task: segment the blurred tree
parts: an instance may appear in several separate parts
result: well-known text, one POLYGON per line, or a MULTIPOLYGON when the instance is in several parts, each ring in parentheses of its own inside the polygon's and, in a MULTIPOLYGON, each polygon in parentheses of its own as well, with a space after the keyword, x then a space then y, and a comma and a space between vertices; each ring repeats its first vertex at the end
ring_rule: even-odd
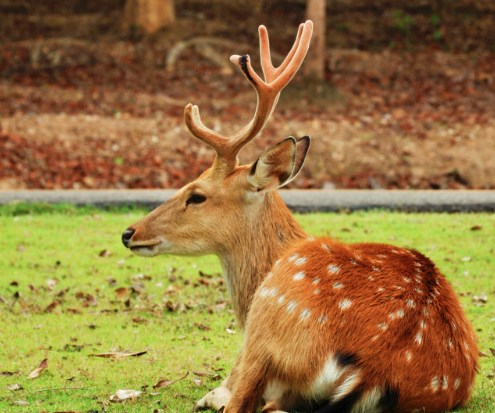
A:
POLYGON ((140 30, 147 34, 151 34, 162 28, 172 26, 176 20, 174 4, 174 0, 126 0, 123 18, 123 26, 125 30, 140 30))
POLYGON ((314 22, 314 30, 312 42, 312 46, 308 53, 304 67, 304 73, 306 76, 314 78, 318 80, 323 80, 325 73, 325 67, 326 47, 325 42, 326 12, 326 0, 307 0, 306 5, 306 17, 314 22))

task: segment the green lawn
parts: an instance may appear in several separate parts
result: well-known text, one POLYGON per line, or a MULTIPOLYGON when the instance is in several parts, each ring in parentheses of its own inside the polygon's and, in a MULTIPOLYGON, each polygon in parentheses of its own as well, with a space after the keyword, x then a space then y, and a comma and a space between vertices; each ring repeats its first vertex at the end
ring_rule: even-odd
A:
MULTIPOLYGON (((62 411, 95 412, 105 410, 111 412, 190 412, 195 401, 220 382, 227 373, 243 339, 236 328, 217 260, 213 257, 181 258, 166 256, 150 259, 133 256, 120 243, 120 233, 146 212, 141 210, 108 212, 93 209, 22 207, 0 207, 0 342, 0 412, 53 412, 62 411), (109 397, 120 389, 144 390, 143 396, 123 404, 109 403, 109 397), (148 352, 141 356, 116 359, 89 356, 113 351, 148 352), (37 379, 27 378, 45 357, 49 365, 37 379), (163 378, 179 381, 154 391, 153 385, 163 378), (20 390, 8 390, 14 383, 22 386, 20 390), (30 404, 18 405, 19 400, 30 404)), ((331 235, 346 241, 369 241, 386 242, 418 249, 434 260, 451 281, 478 333, 481 350, 488 355, 481 359, 481 367, 472 404, 462 412, 495 412, 494 356, 489 349, 495 347, 495 214, 407 214, 376 211, 347 214, 314 214, 297 216, 309 233, 316 235, 331 235)))

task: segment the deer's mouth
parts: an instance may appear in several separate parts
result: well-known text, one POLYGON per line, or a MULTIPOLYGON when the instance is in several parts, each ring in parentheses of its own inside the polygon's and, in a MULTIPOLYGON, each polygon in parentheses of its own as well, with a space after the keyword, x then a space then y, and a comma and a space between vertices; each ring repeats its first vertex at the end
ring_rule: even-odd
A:
POLYGON ((153 256, 157 254, 158 252, 157 248, 160 244, 160 242, 156 242, 156 243, 149 244, 131 245, 129 247, 131 251, 137 255, 144 256, 153 256))

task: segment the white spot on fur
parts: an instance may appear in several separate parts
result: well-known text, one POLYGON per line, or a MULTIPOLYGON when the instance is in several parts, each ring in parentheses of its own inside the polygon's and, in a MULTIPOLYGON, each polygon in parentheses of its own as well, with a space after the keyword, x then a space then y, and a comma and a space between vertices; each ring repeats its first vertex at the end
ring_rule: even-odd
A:
POLYGON ((293 277, 294 280, 297 281, 301 280, 305 278, 305 272, 303 271, 296 273, 293 277))
POLYGON ((332 264, 328 266, 328 272, 334 274, 340 273, 339 272, 341 267, 335 264, 332 264))
POLYGON ((285 297, 282 293, 281 297, 280 295, 277 301, 278 304, 281 305, 283 304, 285 300, 285 297))
POLYGON ((447 376, 443 376, 442 379, 442 390, 444 390, 444 391, 448 389, 448 378, 447 376))
POLYGON ((454 383, 454 389, 456 390, 460 387, 461 383, 461 379, 459 378, 457 378, 454 383))
POLYGON ((281 261, 281 259, 277 259, 274 265, 274 267, 278 267, 281 261))
POLYGON ((395 312, 389 314, 388 318, 391 320, 400 319, 404 317, 405 313, 403 309, 400 309, 395 312))
POLYGON ((419 325, 419 326, 421 330, 425 330, 426 328, 426 322, 423 320, 422 319, 419 325))
POLYGON ((383 411, 378 408, 382 394, 378 386, 373 388, 364 394, 360 399, 353 407, 352 412, 359 413, 357 412, 376 413, 383 411))
POLYGON ((358 370, 354 372, 349 374, 334 392, 333 401, 337 401, 341 399, 353 391, 360 381, 360 375, 358 370))
POLYGON ((296 302, 294 301, 290 301, 287 305, 287 311, 290 313, 292 313, 295 309, 297 306, 296 302))
POLYGON ((333 285, 333 289, 341 289, 345 286, 343 284, 339 282, 335 282, 333 285))
POLYGON ((300 317, 300 319, 304 321, 305 320, 308 318, 309 318, 310 314, 310 310, 309 309, 305 309, 301 312, 300 317))
POLYGON ((307 262, 307 258, 306 257, 302 257, 295 260, 294 264, 297 266, 300 266, 306 263, 307 262))
POLYGON ((419 287, 418 289, 417 287, 413 290, 419 294, 423 294, 423 292, 419 287))
POLYGON ((426 317, 427 316, 429 315, 429 309, 427 308, 423 308, 423 313, 426 317))
POLYGON ((379 292, 381 292, 385 291, 384 288, 381 287, 377 288, 378 293, 379 292))
POLYGON ((321 292, 321 290, 317 288, 318 289, 315 289, 313 293, 316 295, 320 294, 321 292))
POLYGON ((418 346, 422 344, 423 342, 423 336, 421 332, 418 332, 415 337, 415 342, 416 342, 418 346))
POLYGON ((388 324, 385 322, 383 322, 378 324, 378 328, 383 331, 386 331, 388 328, 388 324))
POLYGON ((342 310, 346 310, 351 307, 352 303, 352 301, 348 299, 344 299, 339 302, 339 308, 342 310))
POLYGON ((369 277, 368 275, 368 279, 369 281, 373 281, 376 279, 374 277, 370 275, 369 277))
POLYGON ((409 350, 407 350, 405 354, 406 360, 408 363, 411 362, 412 358, 412 352, 409 350))
POLYGON ((331 249, 327 244, 323 243, 322 242, 321 247, 328 252, 331 252, 331 249))
POLYGON ((319 284, 320 280, 317 276, 316 279, 315 277, 312 281, 312 284, 315 285, 319 284))
POLYGON ((298 254, 294 254, 292 255, 291 255, 288 259, 289 262, 293 262, 297 260, 299 257, 299 255, 298 254))
POLYGON ((374 272, 380 272, 381 271, 379 267, 373 266, 372 269, 374 272))
POLYGON ((411 282, 411 279, 408 277, 403 277, 404 282, 409 283, 411 282))
POLYGON ((320 315, 320 316, 317 321, 320 324, 324 324, 327 320, 328 319, 326 315, 320 315))
POLYGON ((434 393, 436 393, 438 391, 439 385, 439 380, 437 376, 434 376, 431 381, 431 388, 434 393))
POLYGON ((264 287, 260 289, 259 294, 260 297, 275 297, 278 291, 276 287, 270 288, 268 288, 264 287))
POLYGON ((410 308, 415 308, 415 302, 413 300, 409 299, 407 300, 406 301, 406 305, 410 308))
POLYGON ((372 342, 376 342, 374 341, 378 340, 379 336, 380 335, 376 335, 372 337, 371 340, 372 342))
POLYGON ((341 376, 343 372, 344 368, 341 367, 336 359, 332 356, 330 356, 325 363, 322 369, 311 386, 311 397, 316 398, 324 398, 329 396, 328 393, 329 388, 333 387, 333 385, 341 376))
POLYGON ((451 350, 452 350, 454 346, 452 338, 450 338, 447 344, 448 349, 451 350))
POLYGON ((261 297, 267 297, 268 295, 268 289, 264 287, 260 289, 258 295, 261 297))
POLYGON ((272 278, 273 277, 273 273, 271 271, 266 275, 266 279, 268 280, 272 278))

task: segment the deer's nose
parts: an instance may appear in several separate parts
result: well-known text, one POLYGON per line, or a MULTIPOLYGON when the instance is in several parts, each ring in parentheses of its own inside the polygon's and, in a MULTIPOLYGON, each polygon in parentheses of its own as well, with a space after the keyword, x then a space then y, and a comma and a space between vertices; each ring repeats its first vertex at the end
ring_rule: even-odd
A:
POLYGON ((123 233, 121 238, 123 243, 125 247, 127 247, 129 246, 129 242, 135 232, 135 229, 131 228, 127 228, 123 233))

